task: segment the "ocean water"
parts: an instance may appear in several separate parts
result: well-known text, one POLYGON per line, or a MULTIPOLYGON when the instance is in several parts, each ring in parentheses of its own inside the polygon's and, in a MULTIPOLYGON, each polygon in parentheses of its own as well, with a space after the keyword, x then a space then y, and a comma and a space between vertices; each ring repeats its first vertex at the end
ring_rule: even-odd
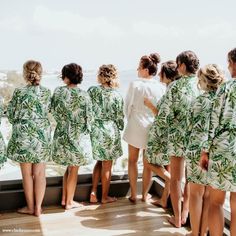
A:
MULTIPOLYGON (((120 86, 118 89, 118 90, 125 99, 125 96, 130 82, 136 79, 137 77, 137 73, 138 72, 129 70, 130 71, 123 71, 118 74, 118 77, 120 82, 120 86)), ((45 75, 42 79, 41 85, 48 87, 52 91, 58 86, 63 86, 64 84, 62 80, 59 76, 60 75, 50 74, 49 75, 45 75)), ((78 86, 81 88, 85 90, 94 85, 97 85, 97 75, 95 71, 90 71, 92 72, 85 72, 84 74, 82 83, 78 86)))

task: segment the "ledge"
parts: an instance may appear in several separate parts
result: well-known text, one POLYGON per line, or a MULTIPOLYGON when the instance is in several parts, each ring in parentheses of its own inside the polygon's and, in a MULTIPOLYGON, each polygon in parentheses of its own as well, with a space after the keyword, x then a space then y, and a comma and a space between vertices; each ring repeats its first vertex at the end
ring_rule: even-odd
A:
MULTIPOLYGON (((26 204, 24 194, 22 183, 22 180, 10 180, 6 181, 0 181, 0 207, 1 211, 7 211, 14 210, 25 205, 26 204)), ((46 178, 47 185, 44 199, 43 204, 44 206, 55 205, 59 205, 61 200, 62 188, 62 176, 58 177, 50 177, 46 178)), ((122 175, 113 175, 111 179, 110 192, 110 196, 123 197, 128 196, 130 189, 129 182, 127 173, 122 175)), ((92 187, 92 174, 80 174, 78 178, 77 186, 75 194, 75 200, 80 201, 89 201, 90 192, 92 187)), ((157 178, 153 178, 156 180, 152 182, 152 186, 150 190, 153 194, 161 195, 162 187, 159 179, 159 185, 157 178)), ((138 182, 138 194, 141 194, 142 180, 141 175, 139 175, 138 182)), ((101 183, 99 183, 98 188, 98 199, 101 195, 101 183)))

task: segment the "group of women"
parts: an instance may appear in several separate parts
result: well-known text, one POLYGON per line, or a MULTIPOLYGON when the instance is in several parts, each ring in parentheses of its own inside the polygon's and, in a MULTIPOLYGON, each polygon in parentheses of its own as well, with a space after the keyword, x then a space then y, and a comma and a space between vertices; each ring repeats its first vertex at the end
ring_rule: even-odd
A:
MULTIPOLYGON (((52 96, 50 90, 40 85, 42 73, 42 67, 40 63, 36 61, 30 60, 23 65, 23 76, 27 83, 24 87, 16 89, 10 102, 7 108, 7 116, 10 122, 13 126, 12 134, 7 147, 7 151, 1 150, 1 163, 7 158, 20 163, 24 190, 27 206, 18 210, 21 213, 32 214, 39 216, 42 210, 41 207, 45 192, 46 183, 45 172, 45 164, 52 159, 56 163, 60 165, 67 166, 63 179, 63 187, 61 205, 67 209, 70 209, 81 205, 73 200, 77 183, 78 167, 88 164, 93 158, 97 161, 94 169, 93 178, 93 185, 90 202, 97 202, 97 188, 100 178, 102 183, 102 195, 101 202, 104 203, 112 202, 116 200, 108 195, 111 175, 112 161, 121 156, 122 154, 120 131, 124 128, 123 100, 119 93, 115 89, 118 85, 117 69, 112 65, 103 65, 99 68, 98 75, 98 81, 100 85, 89 88, 88 92, 82 90, 77 86, 82 82, 83 74, 81 66, 74 63, 63 66, 61 73, 61 77, 66 85, 56 88, 52 96), (49 113, 52 114, 56 122, 56 126, 52 141, 51 134, 51 126, 49 120, 49 113)), ((2 135, 1 142, 3 142, 2 135)))
MULTIPOLYGON (((94 168, 90 203, 98 203, 97 188, 100 179, 102 184, 101 203, 108 203, 116 201, 115 197, 109 196, 109 188, 113 161, 122 155, 120 131, 124 128, 124 112, 127 119, 127 124, 122 138, 128 143, 128 172, 131 190, 129 201, 134 205, 137 200, 137 184, 138 170, 137 163, 141 150, 143 155, 143 178, 142 201, 148 201, 148 192, 153 172, 165 180, 165 187, 161 198, 152 203, 165 209, 170 194, 174 214, 168 221, 177 228, 185 224, 189 213, 192 231, 190 235, 207 235, 208 229, 211 236, 223 234, 224 222, 223 206, 226 192, 230 192, 231 222, 231 235, 236 235, 236 111, 236 83, 234 79, 226 81, 222 70, 215 64, 209 64, 199 69, 199 59, 193 51, 184 51, 177 56, 176 61, 168 61, 162 64, 159 74, 160 81, 154 79, 157 73, 160 56, 156 53, 141 57, 138 68, 138 78, 130 84, 125 101, 116 89, 119 85, 117 70, 113 65, 102 65, 99 69, 97 78, 100 85, 89 88, 87 92, 82 90, 78 86, 83 80, 82 68, 74 63, 66 65, 62 68, 61 76, 66 86, 56 88, 52 96, 49 90, 40 85, 42 73, 42 65, 36 61, 27 61, 23 67, 23 75, 28 84, 24 87, 16 89, 7 109, 7 117, 14 127, 6 151, 2 136, 0 134, 0 163, 6 162, 6 157, 20 163, 27 206, 18 210, 22 213, 33 214, 39 217, 46 186, 45 171, 45 163, 52 158, 54 162, 68 167, 63 177, 63 189, 61 205, 68 209, 78 207, 79 203, 73 200, 76 188, 78 169, 89 162, 92 158, 97 161, 94 168), (48 116, 51 112, 57 123, 53 138, 51 141, 51 128, 48 116)), ((228 68, 232 77, 236 79, 236 48, 228 52, 228 68)))

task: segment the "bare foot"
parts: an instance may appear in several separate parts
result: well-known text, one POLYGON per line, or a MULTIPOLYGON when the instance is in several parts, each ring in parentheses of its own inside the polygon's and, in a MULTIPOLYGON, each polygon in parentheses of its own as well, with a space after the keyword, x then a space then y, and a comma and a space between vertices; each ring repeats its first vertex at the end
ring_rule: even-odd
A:
POLYGON ((195 236, 191 233, 188 233, 184 236, 195 236))
POLYGON ((16 211, 21 214, 26 214, 33 215, 34 214, 34 210, 29 209, 27 206, 22 208, 21 208, 16 211))
POLYGON ((39 208, 35 207, 34 215, 38 217, 42 214, 42 208, 41 207, 39 208))
POLYGON ((181 215, 181 224, 184 225, 185 225, 187 220, 189 211, 184 209, 183 208, 181 215))
POLYGON ((70 204, 66 204, 65 209, 68 210, 75 208, 78 208, 83 206, 84 205, 80 203, 75 201, 71 201, 73 202, 70 204))
POLYGON ((90 203, 97 203, 98 201, 96 194, 93 192, 90 194, 90 203))
POLYGON ((107 198, 101 200, 102 205, 103 204, 110 203, 117 201, 117 198, 108 196, 107 198))
POLYGON ((136 198, 129 197, 128 199, 131 203, 136 204, 137 200, 136 198))
POLYGON ((142 196, 142 197, 141 201, 146 202, 151 199, 152 195, 148 194, 146 196, 142 196))
POLYGON ((61 203, 62 207, 65 207, 66 203, 65 205, 65 200, 62 200, 61 203))
POLYGON ((157 199, 156 201, 150 203, 152 204, 159 207, 166 208, 167 208, 167 203, 164 203, 161 199, 157 199))
POLYGON ((174 226, 174 227, 179 228, 181 227, 181 222, 180 221, 178 222, 177 223, 174 216, 171 216, 168 220, 168 222, 174 226))

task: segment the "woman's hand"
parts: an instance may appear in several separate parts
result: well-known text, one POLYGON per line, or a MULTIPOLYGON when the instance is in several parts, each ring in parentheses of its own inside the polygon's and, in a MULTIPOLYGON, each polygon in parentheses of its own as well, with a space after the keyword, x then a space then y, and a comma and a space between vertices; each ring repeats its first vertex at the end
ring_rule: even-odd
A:
POLYGON ((209 153, 202 151, 201 154, 199 164, 202 169, 207 170, 208 170, 209 158, 209 153))
POLYGON ((148 107, 154 114, 155 115, 157 115, 158 112, 156 108, 150 100, 146 97, 144 97, 144 105, 148 107))

